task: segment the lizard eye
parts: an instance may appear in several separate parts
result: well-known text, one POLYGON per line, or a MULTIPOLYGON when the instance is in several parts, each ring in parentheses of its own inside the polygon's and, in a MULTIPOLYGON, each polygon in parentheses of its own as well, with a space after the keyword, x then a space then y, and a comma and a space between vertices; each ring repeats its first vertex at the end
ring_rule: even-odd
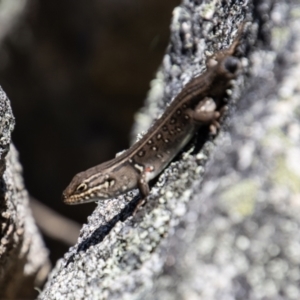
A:
POLYGON ((83 183, 81 183, 76 189, 77 192, 82 192, 86 190, 87 188, 87 184, 83 183))
POLYGON ((236 72, 239 67, 239 60, 237 58, 230 56, 225 59, 224 66, 226 70, 233 74, 236 72))

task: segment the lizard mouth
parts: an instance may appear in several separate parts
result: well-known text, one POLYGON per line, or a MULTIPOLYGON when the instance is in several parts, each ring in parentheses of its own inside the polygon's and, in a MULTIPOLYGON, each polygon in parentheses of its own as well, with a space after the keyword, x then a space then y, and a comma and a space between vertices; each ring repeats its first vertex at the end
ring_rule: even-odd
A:
POLYGON ((75 205, 81 203, 77 200, 79 199, 74 199, 73 197, 69 197, 65 194, 63 192, 62 199, 65 204, 71 205, 75 205))
POLYGON ((93 198, 87 199, 74 197, 74 196, 69 197, 65 194, 63 194, 62 197, 63 202, 68 205, 76 205, 83 204, 91 202, 94 202, 100 200, 99 198, 93 198))
POLYGON ((64 193, 63 192, 62 199, 65 204, 74 204, 71 202, 73 202, 71 198, 70 198, 64 193))

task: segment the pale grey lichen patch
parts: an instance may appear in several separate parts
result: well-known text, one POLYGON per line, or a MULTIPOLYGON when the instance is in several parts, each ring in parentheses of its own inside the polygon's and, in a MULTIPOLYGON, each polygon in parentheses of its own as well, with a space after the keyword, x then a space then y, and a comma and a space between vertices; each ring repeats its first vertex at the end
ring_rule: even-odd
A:
POLYGON ((286 28, 274 28, 272 31, 272 46, 278 51, 282 51, 286 46, 290 39, 290 32, 289 28, 285 27, 286 28))
POLYGON ((226 210, 228 214, 236 217, 240 217, 244 218, 250 215, 254 212, 255 204, 257 200, 257 193, 259 186, 259 179, 247 179, 249 180, 240 181, 234 185, 230 185, 223 193, 222 197, 221 204, 226 210))
POLYGON ((213 16, 216 8, 216 5, 217 1, 215 0, 207 3, 204 2, 202 5, 201 4, 197 10, 196 8, 196 10, 202 18, 208 20, 212 19, 213 16))

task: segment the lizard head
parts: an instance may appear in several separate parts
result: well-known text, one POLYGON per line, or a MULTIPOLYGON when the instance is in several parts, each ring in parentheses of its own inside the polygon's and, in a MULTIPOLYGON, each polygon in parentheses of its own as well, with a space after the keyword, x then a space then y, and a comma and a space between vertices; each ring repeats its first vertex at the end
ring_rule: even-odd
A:
POLYGON ((228 80, 235 78, 241 66, 240 60, 236 57, 229 55, 227 56, 223 54, 225 53, 221 53, 220 55, 209 59, 207 64, 209 69, 214 69, 214 70, 219 77, 225 78, 228 80))
POLYGON ((236 76, 236 72, 240 69, 241 65, 240 60, 237 58, 233 56, 230 56, 223 58, 221 62, 221 67, 224 71, 225 72, 230 75, 227 76, 236 76))
POLYGON ((209 96, 213 98, 218 98, 223 97, 224 93, 226 89, 230 88, 232 84, 232 80, 236 78, 241 68, 241 64, 240 60, 236 57, 231 55, 226 55, 226 52, 221 52, 214 57, 209 59, 207 65, 208 69, 210 69, 210 74, 212 74, 211 79, 212 84, 215 88, 211 91, 209 96))
POLYGON ((106 172, 98 172, 93 168, 83 172, 79 173, 73 178, 71 182, 63 192, 63 201, 67 204, 78 204, 90 202, 107 199, 111 197, 115 194, 114 188, 116 180, 106 172))
POLYGON ((235 78, 238 72, 241 68, 241 62, 238 57, 244 52, 241 49, 241 37, 242 37, 245 24, 245 21, 239 26, 236 38, 233 41, 229 48, 220 50, 215 54, 208 58, 207 63, 207 68, 212 69, 216 75, 216 79, 219 80, 223 78, 223 81, 227 81, 235 78))

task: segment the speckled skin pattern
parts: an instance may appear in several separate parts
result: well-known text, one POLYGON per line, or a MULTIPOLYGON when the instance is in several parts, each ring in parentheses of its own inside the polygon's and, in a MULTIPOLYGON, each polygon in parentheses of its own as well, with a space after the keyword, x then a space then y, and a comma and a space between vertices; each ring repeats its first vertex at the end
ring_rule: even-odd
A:
POLYGON ((137 209, 149 194, 149 186, 148 182, 161 173, 164 169, 187 144, 200 128, 210 126, 210 130, 217 134, 221 112, 227 108, 223 101, 227 95, 226 91, 230 90, 232 81, 236 78, 241 68, 241 64, 238 58, 234 56, 241 42, 245 22, 238 25, 238 33, 229 48, 220 50, 207 60, 207 69, 199 76, 194 77, 188 82, 165 110, 162 116, 156 121, 142 138, 113 159, 76 174, 63 193, 63 199, 66 204, 81 204, 93 201, 113 198, 134 189, 138 188, 140 195, 140 200, 137 209))

